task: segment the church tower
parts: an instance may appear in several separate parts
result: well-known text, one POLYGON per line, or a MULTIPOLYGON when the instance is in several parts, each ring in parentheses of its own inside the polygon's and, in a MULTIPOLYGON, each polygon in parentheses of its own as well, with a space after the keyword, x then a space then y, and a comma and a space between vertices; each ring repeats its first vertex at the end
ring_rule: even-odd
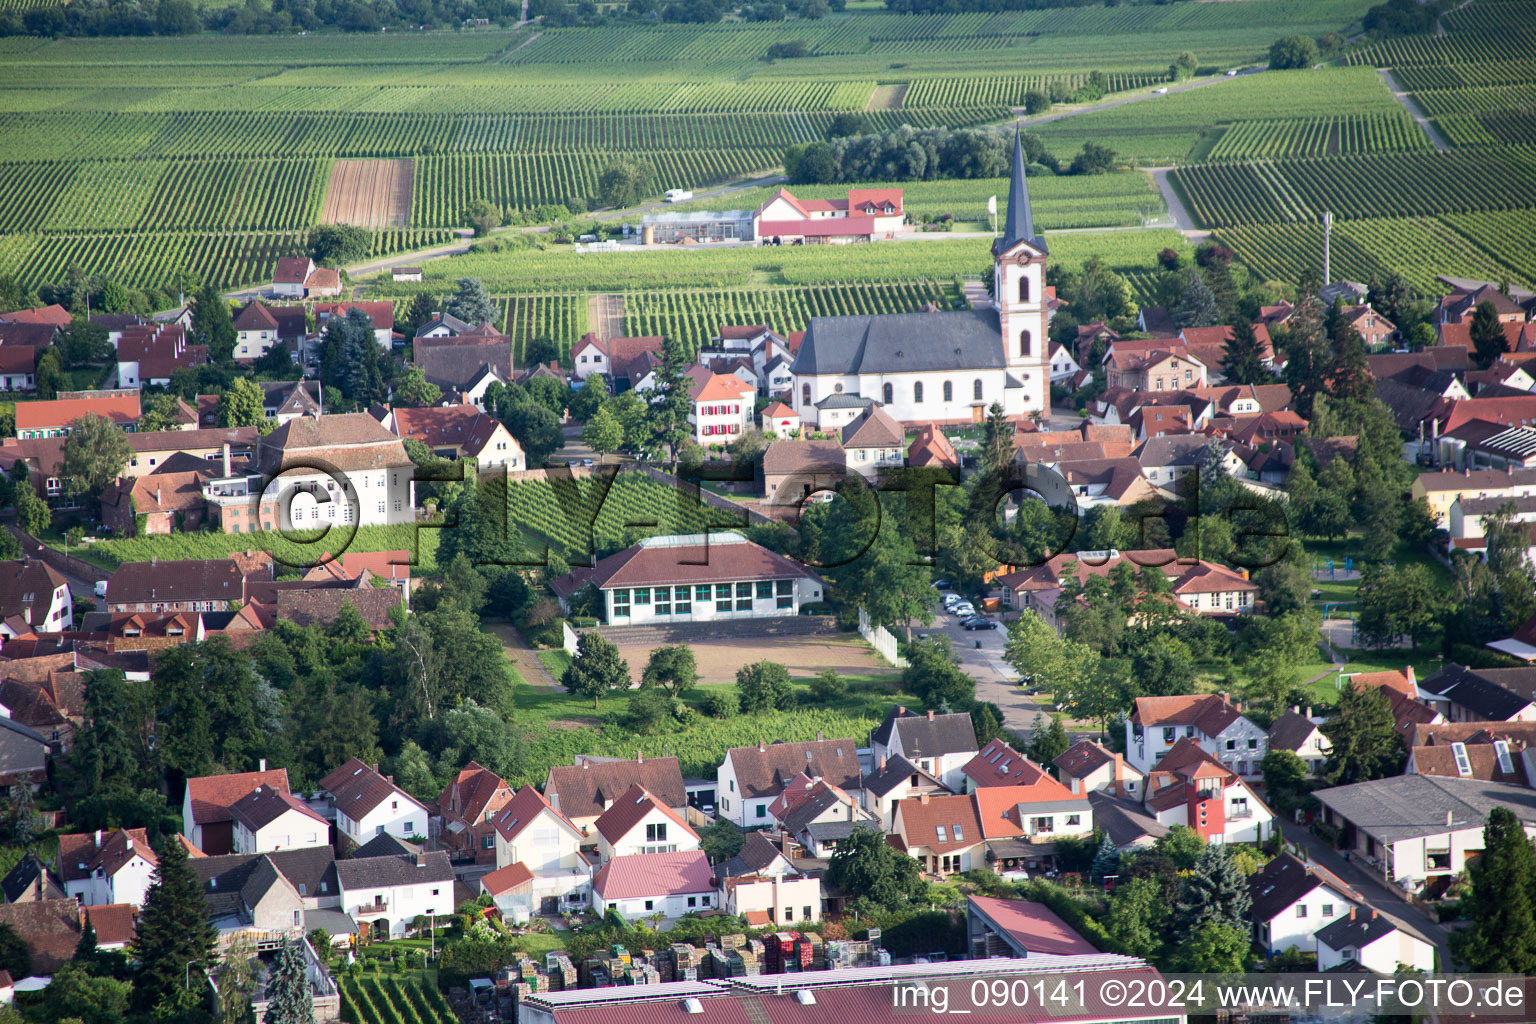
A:
POLYGON ((1007 209, 1003 235, 993 242, 994 266, 994 295, 998 311, 1007 370, 1024 386, 1024 412, 1049 414, 1049 338, 1044 275, 1048 251, 1044 238, 1035 231, 1027 186, 1021 139, 1016 131, 1007 209))

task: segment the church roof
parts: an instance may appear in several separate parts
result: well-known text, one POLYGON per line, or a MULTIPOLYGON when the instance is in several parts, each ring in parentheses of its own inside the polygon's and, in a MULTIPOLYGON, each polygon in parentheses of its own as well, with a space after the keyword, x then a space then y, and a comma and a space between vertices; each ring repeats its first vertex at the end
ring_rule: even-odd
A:
POLYGON ((1003 237, 994 243, 994 253, 1004 252, 1022 242, 1027 243, 1042 253, 1048 252, 1044 238, 1035 231, 1027 185, 1020 133, 1016 131, 1009 195, 1003 237))
POLYGON ((998 369, 1006 365, 996 310, 979 310, 812 318, 791 370, 796 375, 880 373, 998 369))

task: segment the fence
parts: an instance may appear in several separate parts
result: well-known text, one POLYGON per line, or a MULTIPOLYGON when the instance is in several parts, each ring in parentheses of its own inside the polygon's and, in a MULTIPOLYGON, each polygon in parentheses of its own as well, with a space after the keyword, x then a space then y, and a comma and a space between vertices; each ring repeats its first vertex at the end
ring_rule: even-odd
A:
POLYGON ((44 545, 34 537, 17 527, 11 525, 10 530, 20 543, 24 554, 29 557, 35 557, 62 573, 93 582, 110 579, 111 573, 98 566, 44 545))
POLYGON ((894 636, 882 626, 872 624, 867 612, 862 606, 859 610, 859 631, 864 638, 887 662, 896 667, 906 667, 906 660, 898 654, 897 642, 894 636))
POLYGON ((576 656, 578 643, 578 636, 568 622, 562 620, 562 644, 565 651, 574 658, 576 656))

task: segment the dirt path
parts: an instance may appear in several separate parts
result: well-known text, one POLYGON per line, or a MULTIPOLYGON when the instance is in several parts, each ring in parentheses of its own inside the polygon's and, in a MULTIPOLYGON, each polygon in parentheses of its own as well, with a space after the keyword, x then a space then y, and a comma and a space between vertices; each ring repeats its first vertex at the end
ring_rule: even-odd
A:
POLYGON ((897 84, 877 86, 866 105, 866 110, 893 110, 901 108, 906 94, 910 87, 910 83, 897 83, 897 84))
POLYGON ((508 623, 487 622, 484 627, 502 642, 506 654, 510 658, 525 681, 536 686, 558 686, 557 681, 553 678, 515 627, 508 623))
POLYGON ((624 336, 624 295, 616 293, 595 293, 588 296, 588 326, 596 335, 599 343, 605 343, 614 337, 624 336))
POLYGON ((1188 238, 1197 239, 1207 237, 1210 232, 1197 226, 1170 182, 1168 175, 1172 167, 1146 169, 1161 193, 1176 228, 1188 238))
MULTIPOLYGON (((1159 94, 1149 89, 1139 90, 1133 94, 1087 106, 1068 109, 1036 116, 1015 118, 1016 123, 1023 127, 1030 127, 1122 106, 1127 104, 1163 98, 1165 96, 1231 80, 1227 75, 1219 75, 1197 79, 1183 83, 1167 86, 1167 94, 1159 94)), ((1240 71, 1234 78, 1266 71, 1268 65, 1240 71)))
POLYGON ((1384 80, 1392 94, 1404 107, 1413 119, 1423 129, 1432 145, 1440 152, 1450 149, 1447 143, 1407 92, 1403 90, 1389 69, 1382 68, 1377 71, 1384 80))

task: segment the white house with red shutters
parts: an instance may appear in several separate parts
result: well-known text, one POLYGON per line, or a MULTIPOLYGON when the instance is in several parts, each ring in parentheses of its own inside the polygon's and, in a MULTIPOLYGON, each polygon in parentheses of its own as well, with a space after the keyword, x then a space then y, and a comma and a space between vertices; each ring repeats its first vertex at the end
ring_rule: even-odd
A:
POLYGON ((802 243, 841 244, 890 238, 909 228, 904 224, 903 190, 899 188, 852 188, 847 199, 799 199, 786 189, 780 189, 753 214, 754 237, 760 240, 785 244, 802 243))
POLYGON ((689 423, 694 441, 702 446, 728 444, 752 429, 756 391, 755 385, 749 384, 730 374, 718 374, 697 367, 691 374, 689 423))

